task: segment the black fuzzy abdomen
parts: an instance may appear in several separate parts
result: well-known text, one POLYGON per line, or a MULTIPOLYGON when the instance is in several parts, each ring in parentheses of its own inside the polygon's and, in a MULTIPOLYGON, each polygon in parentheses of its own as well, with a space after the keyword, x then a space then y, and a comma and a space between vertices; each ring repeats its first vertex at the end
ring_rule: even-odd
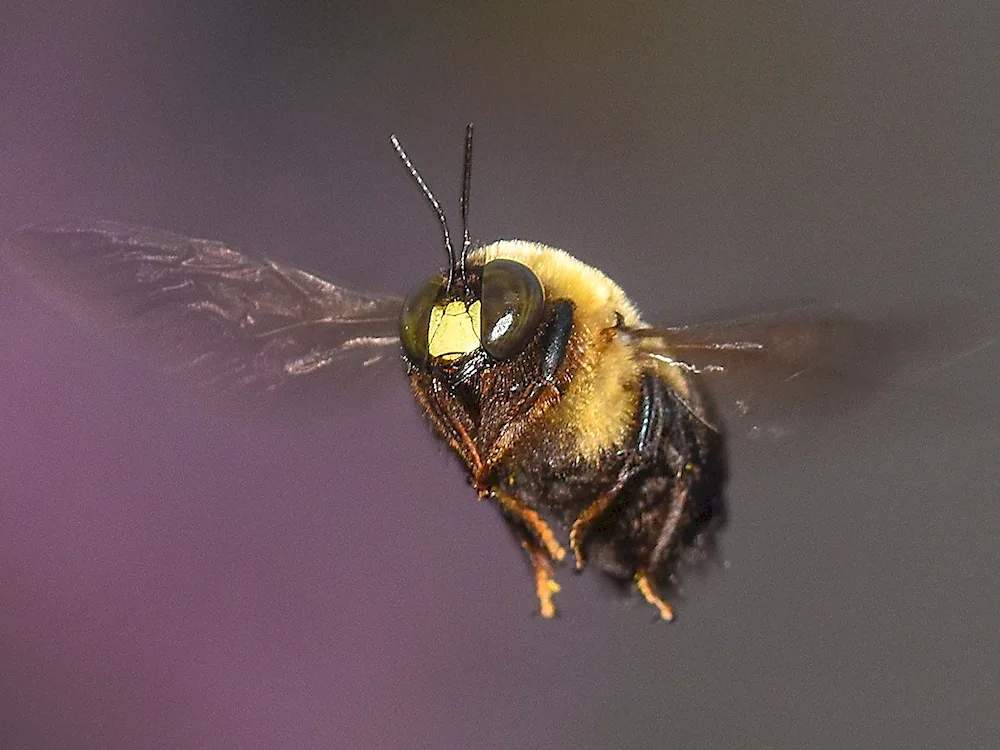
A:
POLYGON ((588 560, 615 578, 631 579, 638 570, 647 570, 661 583, 669 582, 676 562, 688 552, 709 550, 712 533, 724 519, 722 492, 725 475, 723 437, 694 415, 666 381, 651 372, 643 375, 643 396, 633 418, 630 444, 607 450, 597 461, 588 461, 568 450, 558 436, 539 434, 522 445, 505 481, 523 503, 561 523, 566 531, 586 508, 621 481, 625 483, 602 515, 590 526, 584 546, 588 560), (671 521, 671 513, 679 513, 675 526, 671 521))

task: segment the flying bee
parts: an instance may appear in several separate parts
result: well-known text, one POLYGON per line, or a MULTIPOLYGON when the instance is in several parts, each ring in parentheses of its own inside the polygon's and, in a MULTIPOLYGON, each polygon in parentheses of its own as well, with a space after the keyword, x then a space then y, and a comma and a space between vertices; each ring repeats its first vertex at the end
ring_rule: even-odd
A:
POLYGON ((477 496, 498 509, 531 564, 541 616, 555 616, 556 567, 565 560, 579 570, 591 561, 611 577, 626 582, 667 621, 674 617, 664 592, 671 585, 678 562, 708 539, 723 517, 724 435, 701 379, 726 373, 734 362, 781 363, 781 372, 799 375, 828 343, 821 329, 762 319, 713 326, 649 327, 617 283, 562 250, 536 243, 504 240, 483 246, 472 243, 468 229, 472 127, 466 131, 461 201, 462 240, 453 244, 444 212, 394 136, 396 151, 438 216, 449 265, 416 286, 405 299, 355 292, 289 266, 242 254, 222 244, 141 227, 108 222, 24 228, 12 236, 6 246, 7 262, 47 289, 149 342, 161 360, 181 368, 190 380, 222 390, 283 392, 305 383, 338 384, 365 378, 374 368, 401 358, 415 397, 433 429, 462 460, 477 496))

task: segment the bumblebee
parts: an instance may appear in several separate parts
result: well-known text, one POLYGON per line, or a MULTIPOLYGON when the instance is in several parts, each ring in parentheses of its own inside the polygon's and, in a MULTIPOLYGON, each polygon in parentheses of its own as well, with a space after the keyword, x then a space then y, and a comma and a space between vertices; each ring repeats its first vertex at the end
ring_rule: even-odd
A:
POLYGON ((452 243, 445 214, 394 136, 394 148, 439 217, 449 265, 415 287, 404 299, 355 292, 286 265, 245 255, 218 243, 146 228, 108 222, 31 227, 18 231, 6 244, 6 261, 43 287, 151 343, 157 357, 179 369, 191 381, 218 389, 270 394, 297 390, 302 383, 338 386, 402 358, 415 397, 433 429, 463 461, 476 496, 499 510, 532 567, 540 615, 555 616, 556 566, 567 560, 579 571, 590 561, 611 577, 629 584, 666 621, 674 617, 664 593, 673 581, 678 562, 705 547, 724 516, 722 493, 725 469, 723 431, 701 383, 701 373, 724 371, 727 356, 757 357, 778 346, 792 367, 822 343, 758 321, 727 326, 651 328, 619 286, 601 272, 560 250, 537 243, 505 240, 479 247, 470 240, 468 220, 472 125, 466 131, 461 207, 463 230, 460 246, 452 243), (709 359, 694 365, 697 353, 709 359))

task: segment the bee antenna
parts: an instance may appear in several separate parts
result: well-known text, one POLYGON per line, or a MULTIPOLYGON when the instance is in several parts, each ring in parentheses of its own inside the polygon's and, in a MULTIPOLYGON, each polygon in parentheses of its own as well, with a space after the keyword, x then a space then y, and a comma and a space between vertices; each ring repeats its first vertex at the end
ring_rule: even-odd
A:
POLYGON ((471 248, 471 242, 468 227, 468 218, 470 191, 473 136, 473 123, 468 123, 466 127, 463 163, 463 177, 461 197, 460 201, 463 233, 463 241, 459 264, 459 271, 462 279, 466 279, 466 263, 468 254, 471 248))
MULTIPOLYGON (((408 157, 399 141, 395 135, 391 135, 390 139, 394 148, 410 175, 428 200, 436 214, 441 225, 445 247, 448 254, 449 264, 446 292, 450 292, 453 284, 456 265, 456 252, 452 244, 445 214, 440 204, 408 157)), ((464 281, 464 252, 463 255, 463 266, 462 277, 464 281)))

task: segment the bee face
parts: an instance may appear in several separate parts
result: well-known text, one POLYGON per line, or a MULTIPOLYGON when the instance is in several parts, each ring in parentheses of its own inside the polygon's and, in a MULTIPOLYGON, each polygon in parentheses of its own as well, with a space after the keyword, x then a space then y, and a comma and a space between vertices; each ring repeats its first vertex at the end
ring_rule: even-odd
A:
POLYGON ((443 272, 434 275, 413 289, 404 301, 400 317, 400 336, 406 358, 414 367, 451 369, 467 358, 477 356, 492 362, 507 361, 521 353, 536 333, 544 311, 545 295, 540 281, 529 267, 516 261, 500 258, 479 266, 471 267, 448 288, 448 275, 443 272))

